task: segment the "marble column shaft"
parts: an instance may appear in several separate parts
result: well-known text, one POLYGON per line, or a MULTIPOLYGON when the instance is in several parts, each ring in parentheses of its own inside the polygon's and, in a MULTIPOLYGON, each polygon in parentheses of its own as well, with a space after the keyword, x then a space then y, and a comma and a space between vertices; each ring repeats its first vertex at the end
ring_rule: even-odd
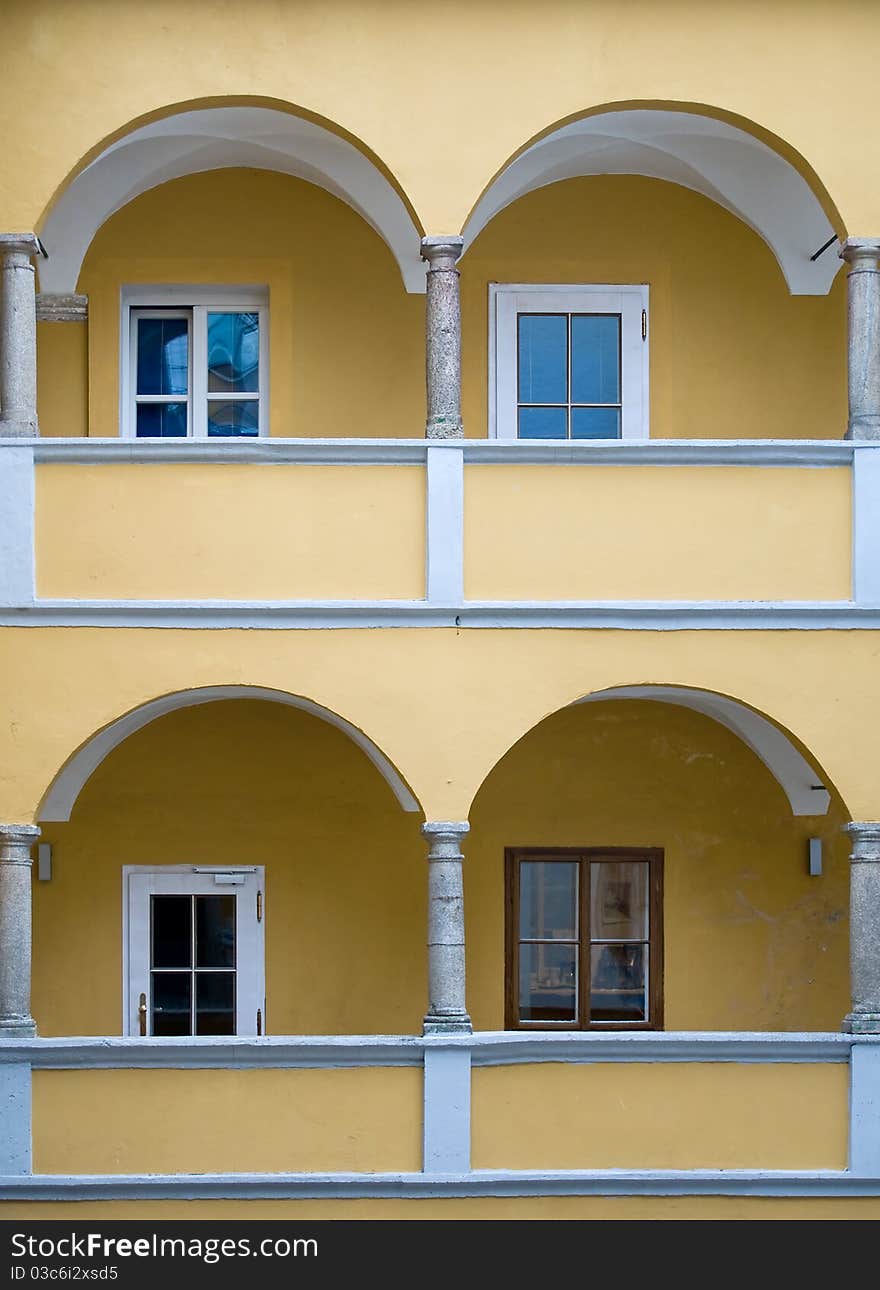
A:
POLYGON ((37 402, 36 315, 35 271, 33 260, 41 248, 38 239, 31 233, 0 234, 0 437, 30 437, 38 435, 37 402))
POLYGON ((459 277, 456 263, 462 252, 463 241, 462 237, 427 237, 421 243, 421 256, 428 264, 426 294, 426 371, 427 405, 426 437, 445 439, 463 437, 461 410, 461 319, 459 277))
POLYGON ((850 952, 851 1010, 844 1022, 843 1029, 854 1034, 880 1033, 880 822, 853 822, 845 827, 852 840, 850 863, 850 952))
POLYGON ((849 406, 847 438, 853 440, 880 440, 880 239, 850 238, 844 243, 839 254, 848 263, 848 389, 849 406))
POLYGON ((0 824, 0 1036, 30 1037, 37 1032, 30 1010, 32 933, 31 850, 40 834, 39 827, 23 824, 0 824))
POLYGON ((461 839, 470 830, 467 822, 428 822, 422 826, 422 833, 429 841, 428 868, 428 978, 429 1008, 424 1020, 424 1033, 470 1033, 472 1028, 465 1001, 465 947, 461 839))

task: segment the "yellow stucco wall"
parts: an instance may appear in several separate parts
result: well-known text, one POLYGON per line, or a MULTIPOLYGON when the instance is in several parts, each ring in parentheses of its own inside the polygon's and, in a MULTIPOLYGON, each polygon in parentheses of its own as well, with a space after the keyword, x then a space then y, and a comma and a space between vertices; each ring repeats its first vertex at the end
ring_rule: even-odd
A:
POLYGON ((417 467, 140 464, 96 466, 45 464, 37 467, 37 589, 41 596, 140 599, 253 599, 418 598, 424 595, 425 559, 424 471, 417 467))
POLYGON ((808 600, 849 600, 852 537, 850 470, 758 469, 743 467, 635 467, 477 466, 465 471, 465 596, 474 599, 517 600, 623 600, 627 599, 808 600), (818 528, 823 539, 805 549, 804 534, 818 528))
POLYGON ((679 1220, 826 1220, 877 1219, 880 1215, 880 1199, 863 1197, 804 1199, 744 1197, 516 1197, 460 1199, 253 1201, 195 1201, 25 1202, 0 1202, 0 1219, 5 1220, 137 1220, 284 1220, 298 1222, 326 1219, 483 1220, 597 1219, 606 1220, 658 1219, 679 1220))
MULTIPOLYGON (((411 1033, 419 1030, 426 1003, 426 870, 418 815, 403 813, 380 775, 342 733, 306 714, 263 702, 237 700, 191 708, 161 718, 120 745, 86 784, 69 823, 45 824, 43 836, 53 844, 53 881, 34 885, 33 1009, 43 1035, 120 1033, 122 985, 122 865, 252 862, 266 866, 267 1025, 270 1033, 411 1033)), ((504 1028, 504 846, 659 846, 665 849, 665 995, 667 1029, 836 1029, 847 1009, 847 848, 839 802, 827 818, 795 820, 777 783, 735 736, 699 714, 640 701, 571 708, 541 725, 500 763, 473 805, 465 871, 469 1007, 478 1030, 504 1028), (825 839, 825 875, 817 880, 806 875, 806 839, 813 834, 825 839)))
POLYGON ((709 199, 672 184, 635 176, 596 176, 559 182, 529 194, 507 207, 483 230, 461 262, 463 349, 463 415, 466 434, 480 437, 486 434, 488 282, 647 283, 650 288, 650 433, 652 438, 843 438, 846 422, 846 275, 839 273, 828 297, 791 296, 772 253, 757 234, 709 199))
POLYGON ((37 325, 38 381, 38 413, 41 435, 45 437, 80 436, 87 433, 87 418, 89 379, 88 364, 88 328, 85 322, 71 323, 44 322, 37 325))
MULTIPOLYGON (((249 284, 269 288, 269 432, 278 437, 357 437, 368 433, 385 437, 419 437, 424 425, 424 300, 406 294, 395 261, 382 239, 347 205, 316 186, 294 178, 262 171, 234 169, 185 177, 148 192, 111 217, 95 237, 84 262, 77 289, 89 295, 89 435, 112 436, 119 432, 119 327, 121 286, 129 284, 249 284)), ((40 370, 43 385, 53 380, 51 371, 40 370)))
POLYGON ((46 825, 45 836, 53 841, 53 879, 34 888, 34 1005, 42 1034, 120 1034, 122 1001, 122 865, 253 863, 265 866, 266 1024, 269 1033, 397 1033, 416 1030, 425 1008, 426 968, 424 945, 425 869, 418 815, 404 813, 378 771, 343 733, 305 713, 265 702, 237 700, 193 708, 165 716, 128 739, 102 764, 82 793, 69 824, 46 825))
POLYGON ((611 1168, 746 1168, 797 1169, 846 1168, 848 1071, 844 1065, 621 1064, 615 1065, 542 1064, 475 1069, 472 1078, 472 1142, 473 1168, 558 1169, 611 1168))
POLYGON ((495 0, 481 0, 454 8, 455 47, 434 74, 424 55, 435 47, 437 14, 392 0, 309 0, 280 10, 273 0, 255 0, 245 25, 227 0, 220 4, 209 42, 202 22, 174 0, 157 0, 149 25, 134 0, 116 5, 111 26, 102 0, 85 0, 74 9, 62 0, 14 3, 4 21, 9 58, 2 85, 2 115, 17 122, 6 141, 9 162, 0 183, 0 204, 10 228, 33 228, 67 175, 103 141, 137 118, 177 103, 231 94, 281 100, 338 123, 378 154, 408 195, 428 232, 458 231, 484 187, 509 157, 554 123, 604 104, 639 102, 712 105, 723 114, 743 117, 783 140, 782 148, 795 162, 818 173, 850 234, 875 235, 880 227, 880 199, 876 184, 880 144, 867 124, 873 118, 875 53, 880 35, 880 13, 856 0, 837 7, 838 30, 854 33, 851 39, 829 40, 826 11, 792 1, 749 7, 735 0, 705 7, 681 0, 658 6, 651 0, 637 0, 623 9, 613 0, 552 0, 537 8, 517 0, 499 25, 495 0), (45 77, 45 67, 67 66, 75 50, 78 86, 101 85, 101 94, 72 93, 67 77, 45 77), (852 129, 841 130, 835 105, 845 105, 852 129), (791 74, 780 77, 780 50, 791 74))
POLYGON ((417 1068, 356 1068, 331 1070, 157 1070, 35 1071, 33 1078, 34 1171, 41 1173, 157 1173, 168 1172, 409 1171, 421 1168, 422 1072, 417 1068))

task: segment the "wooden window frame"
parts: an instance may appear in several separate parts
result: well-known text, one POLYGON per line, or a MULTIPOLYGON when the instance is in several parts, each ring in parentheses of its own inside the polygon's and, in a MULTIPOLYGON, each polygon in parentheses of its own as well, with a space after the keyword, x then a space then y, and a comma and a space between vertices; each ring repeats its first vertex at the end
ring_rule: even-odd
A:
POLYGON ((662 848, 602 847, 532 847, 505 847, 505 1029, 510 1030, 582 1030, 586 1031, 663 1030, 663 852, 662 848), (579 861, 578 1014, 576 1020, 555 1022, 522 1020, 519 1016, 519 891, 519 865, 522 860, 538 860, 542 858, 575 860, 579 861), (649 863, 649 969, 647 1021, 594 1022, 589 1020, 591 963, 590 958, 589 911, 590 883, 583 880, 591 862, 603 858, 613 860, 637 860, 649 863))

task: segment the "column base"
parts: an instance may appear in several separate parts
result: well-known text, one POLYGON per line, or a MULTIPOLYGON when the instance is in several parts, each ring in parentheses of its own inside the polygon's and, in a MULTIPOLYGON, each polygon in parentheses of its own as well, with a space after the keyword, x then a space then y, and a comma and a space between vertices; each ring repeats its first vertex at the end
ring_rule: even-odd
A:
POLYGON ((851 1013, 844 1020, 841 1026, 841 1032, 857 1035, 863 1034, 868 1035, 876 1034, 880 1035, 880 1013, 851 1013))
POLYGON ((425 438, 430 439, 460 439, 464 437, 464 431, 461 421, 435 420, 437 421, 429 421, 426 425, 425 438))
POLYGON ((443 1015, 426 1015, 423 1022, 423 1035, 440 1034, 473 1034, 473 1028, 471 1020, 467 1013, 458 1013, 443 1015))
POLYGON ((880 440, 880 415, 870 415, 862 417, 854 418, 849 424, 845 437, 846 441, 875 441, 880 440))
POLYGON ((0 1038, 34 1038, 37 1034, 36 1024, 33 1018, 0 1018, 0 1038))
POLYGON ((0 417, 0 438, 30 438, 39 437, 38 420, 6 420, 0 417))

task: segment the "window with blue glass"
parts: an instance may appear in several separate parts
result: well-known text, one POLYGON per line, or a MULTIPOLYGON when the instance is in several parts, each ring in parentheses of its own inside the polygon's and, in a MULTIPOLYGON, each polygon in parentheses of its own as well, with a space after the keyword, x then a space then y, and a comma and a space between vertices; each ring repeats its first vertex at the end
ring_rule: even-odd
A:
POLYGON ((490 432, 498 437, 531 440, 603 440, 647 436, 647 287, 492 284, 490 291, 491 350, 494 361, 494 381, 490 382, 490 432))
POLYGON ((245 307, 239 300, 228 304, 219 302, 177 307, 149 303, 130 308, 128 318, 131 359, 129 409, 127 431, 137 438, 228 438, 255 437, 265 432, 266 389, 266 306, 245 307))

